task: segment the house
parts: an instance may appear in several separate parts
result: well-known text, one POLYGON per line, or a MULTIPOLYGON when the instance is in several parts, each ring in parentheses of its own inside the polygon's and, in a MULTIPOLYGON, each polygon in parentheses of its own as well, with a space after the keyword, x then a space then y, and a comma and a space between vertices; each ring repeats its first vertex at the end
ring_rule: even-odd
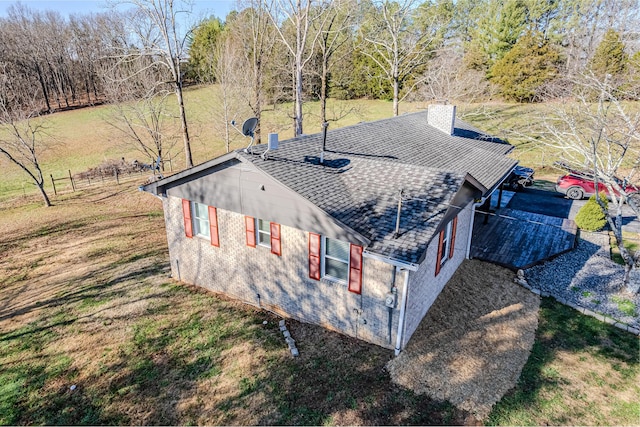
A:
POLYGON ((460 263, 468 256, 475 206, 491 194, 514 169, 516 162, 506 156, 513 146, 487 136, 455 117, 455 106, 435 105, 424 111, 328 131, 323 151, 323 134, 308 135, 281 142, 277 148, 268 150, 266 145, 252 147, 253 152, 237 150, 141 188, 162 198, 173 278, 194 284, 288 317, 322 326, 400 352, 460 263))

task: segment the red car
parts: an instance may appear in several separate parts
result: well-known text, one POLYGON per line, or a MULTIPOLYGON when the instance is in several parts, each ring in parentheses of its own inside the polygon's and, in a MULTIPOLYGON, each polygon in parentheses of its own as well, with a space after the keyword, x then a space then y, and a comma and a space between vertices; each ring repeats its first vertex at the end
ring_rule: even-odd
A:
MULTIPOLYGON (((567 197, 574 200, 579 200, 592 195, 596 193, 595 183, 591 176, 586 174, 577 174, 571 173, 558 178, 555 188, 556 191, 562 193, 567 197)), ((626 186, 625 191, 627 194, 636 193, 640 190, 634 185, 630 184, 626 186)), ((603 184, 599 182, 598 185, 599 192, 603 192, 608 195, 609 193, 607 187, 603 184)), ((622 185, 622 181, 618 180, 619 184, 622 185)))

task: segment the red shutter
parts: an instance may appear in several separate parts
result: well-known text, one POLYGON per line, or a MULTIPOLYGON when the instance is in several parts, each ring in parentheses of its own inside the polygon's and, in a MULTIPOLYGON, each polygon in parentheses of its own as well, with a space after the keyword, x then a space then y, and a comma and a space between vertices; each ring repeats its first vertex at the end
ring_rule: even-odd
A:
POLYGON ((254 218, 249 216, 245 216, 246 236, 246 245, 252 247, 256 247, 255 223, 255 222, 254 218))
POLYGON ((271 253, 281 256, 281 247, 280 224, 272 222, 270 223, 271 245, 271 253))
POLYGON ((313 233, 309 233, 309 277, 316 280, 320 280, 321 276, 321 236, 313 233))
POLYGON ((182 205, 184 225, 185 233, 186 237, 193 237, 190 202, 191 201, 182 198, 182 205))
POLYGON ((451 234, 451 240, 449 254, 449 258, 452 258, 454 254, 455 239, 456 235, 457 223, 458 218, 459 217, 455 216, 452 223, 451 234))
POLYGON ((438 249, 436 262, 435 275, 436 277, 439 273, 441 268, 441 261, 443 253, 444 248, 443 247, 445 230, 442 230, 439 235, 438 249))
POLYGON ((357 294, 361 294, 362 280, 362 257, 363 247, 358 245, 350 244, 349 281, 348 287, 349 291, 357 294))
POLYGON ((209 206, 208 209, 210 228, 210 233, 211 245, 216 247, 220 247, 219 240, 218 227, 217 212, 216 208, 209 206))

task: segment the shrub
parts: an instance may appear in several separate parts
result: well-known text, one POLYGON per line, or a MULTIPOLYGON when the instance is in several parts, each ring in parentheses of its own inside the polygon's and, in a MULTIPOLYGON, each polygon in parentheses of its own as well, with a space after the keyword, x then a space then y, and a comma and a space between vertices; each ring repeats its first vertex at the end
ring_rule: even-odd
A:
MULTIPOLYGON (((585 205, 581 208, 575 218, 575 222, 579 228, 588 231, 599 231, 607 224, 605 213, 596 200, 596 196, 592 195, 585 205)), ((601 193, 600 198, 604 203, 606 208, 608 208, 608 203, 605 195, 601 193)))

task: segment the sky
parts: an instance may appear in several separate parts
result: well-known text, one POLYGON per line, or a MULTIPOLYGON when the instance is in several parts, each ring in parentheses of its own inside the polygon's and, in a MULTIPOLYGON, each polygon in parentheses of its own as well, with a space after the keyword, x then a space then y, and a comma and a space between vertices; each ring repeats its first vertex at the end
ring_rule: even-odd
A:
MULTIPOLYGON (((43 11, 48 10, 54 10, 58 11, 65 17, 74 13, 92 13, 104 12, 107 10, 105 1, 85 0, 64 0, 60 1, 52 0, 48 1, 36 0, 23 0, 20 2, 33 10, 43 11)), ((203 18, 213 15, 223 20, 229 12, 233 9, 236 2, 229 0, 195 0, 193 11, 196 17, 203 18)), ((18 2, 15 0, 0 0, 0 17, 6 16, 8 7, 18 2)))

